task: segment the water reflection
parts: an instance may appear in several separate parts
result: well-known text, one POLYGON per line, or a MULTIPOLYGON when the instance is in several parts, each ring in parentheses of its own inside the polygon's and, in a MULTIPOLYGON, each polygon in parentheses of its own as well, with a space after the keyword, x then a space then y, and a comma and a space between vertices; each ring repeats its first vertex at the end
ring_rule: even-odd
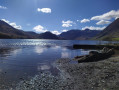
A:
POLYGON ((21 49, 20 48, 16 48, 6 47, 7 48, 3 47, 5 48, 0 48, 0 57, 5 57, 13 55, 15 55, 21 51, 21 49))
POLYGON ((45 70, 49 70, 51 67, 49 65, 45 64, 43 65, 39 65, 38 67, 38 71, 45 70))
POLYGON ((39 54, 41 54, 45 51, 48 50, 44 47, 36 46, 35 48, 35 52, 39 54))
POLYGON ((2 71, 2 69, 0 69, 0 74, 2 71))
POLYGON ((56 46, 52 47, 52 49, 56 50, 61 49, 61 46, 56 46))
MULTIPOLYGON (((81 54, 82 55, 90 54, 88 53, 91 51, 93 50, 87 50, 81 49, 80 48, 81 54)), ((94 50, 93 51, 97 51, 98 50, 94 50)))
POLYGON ((15 49, 10 48, 0 48, 0 57, 5 57, 9 55, 9 53, 12 53, 10 52, 15 49))
POLYGON ((81 55, 84 55, 89 53, 90 51, 91 50, 87 50, 81 49, 81 55))
POLYGON ((61 54, 61 58, 70 58, 70 56, 71 56, 69 52, 62 52, 61 54))
POLYGON ((79 41, 58 41, 38 40, 2 40, 2 43, 0 43, 0 79, 1 85, 3 84, 1 80, 4 79, 7 81, 4 81, 4 85, 8 85, 8 82, 7 82, 9 79, 10 83, 16 82, 14 83, 18 82, 21 77, 25 79, 29 76, 33 76, 38 73, 41 72, 46 71, 50 71, 53 75, 57 75, 59 71, 53 66, 53 62, 60 58, 73 58, 78 55, 83 55, 88 53, 90 51, 88 50, 83 50, 77 49, 79 50, 75 50, 71 47, 75 42, 79 43, 79 41), (6 72, 3 76, 1 73, 1 72, 6 72))

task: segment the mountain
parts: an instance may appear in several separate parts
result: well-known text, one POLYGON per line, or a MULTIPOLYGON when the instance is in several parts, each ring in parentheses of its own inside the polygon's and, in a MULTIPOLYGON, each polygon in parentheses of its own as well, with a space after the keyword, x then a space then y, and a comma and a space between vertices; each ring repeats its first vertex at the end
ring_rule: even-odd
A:
POLYGON ((1 20, 0 21, 0 38, 32 38, 28 33, 21 30, 16 29, 11 26, 5 22, 1 20))
POLYGON ((66 32, 61 33, 59 36, 61 38, 63 38, 69 40, 86 40, 91 38, 95 36, 100 33, 100 29, 99 31, 95 30, 91 30, 88 29, 84 30, 70 30, 66 32))
POLYGON ((0 38, 3 39, 3 38, 8 39, 60 39, 75 40, 86 40, 91 38, 98 34, 100 31, 94 30, 88 30, 90 29, 82 30, 70 30, 66 32, 61 33, 58 37, 57 35, 50 33, 52 32, 47 32, 39 34, 38 34, 34 32, 30 32, 32 31, 24 32, 26 31, 16 29, 7 23, 1 20, 0 21, 0 38))
POLYGON ((59 37, 57 35, 53 34, 50 32, 44 32, 46 33, 41 33, 39 36, 40 39, 59 39, 59 37))
POLYGON ((60 39, 58 37, 50 32, 49 32, 38 34, 34 32, 28 31, 29 32, 24 32, 26 31, 16 29, 7 23, 1 20, 0 21, 0 38, 3 39, 60 39))
POLYGON ((13 38, 9 35, 4 33, 0 33, 0 39, 11 39, 13 38))
POLYGON ((101 32, 93 39, 104 40, 111 40, 118 39, 119 37, 119 18, 114 21, 109 25, 101 32))

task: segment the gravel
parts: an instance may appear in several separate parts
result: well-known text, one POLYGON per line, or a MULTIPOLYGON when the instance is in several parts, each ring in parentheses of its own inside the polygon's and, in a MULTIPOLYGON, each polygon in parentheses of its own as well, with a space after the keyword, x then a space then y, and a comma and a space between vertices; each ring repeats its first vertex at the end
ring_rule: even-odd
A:
MULTIPOLYGON (((69 62, 67 63, 57 63, 57 68, 58 66, 59 70, 65 72, 65 74, 64 74, 67 79, 67 74, 68 76, 69 74, 68 79, 70 75, 70 81, 72 81, 74 89, 71 90, 119 90, 119 57, 111 57, 111 58, 103 60, 104 61, 92 62, 85 63, 73 64, 69 62)), ((64 59, 60 59, 61 62, 61 60, 63 61, 64 59)))
POLYGON ((71 59, 65 58, 67 59, 60 59, 55 62, 56 67, 61 71, 60 75, 56 76, 54 76, 50 73, 49 72, 40 74, 26 81, 25 80, 20 82, 14 89, 11 88, 11 90, 115 90, 119 90, 119 56, 117 57, 112 57, 108 59, 106 59, 102 61, 95 62, 81 63, 71 63, 71 59))

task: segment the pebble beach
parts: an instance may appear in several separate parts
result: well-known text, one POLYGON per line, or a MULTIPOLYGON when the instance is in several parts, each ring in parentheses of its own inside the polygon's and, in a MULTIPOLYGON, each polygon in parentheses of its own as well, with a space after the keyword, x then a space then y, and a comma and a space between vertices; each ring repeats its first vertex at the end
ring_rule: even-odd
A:
MULTIPOLYGON (((72 60, 67 58, 57 60, 55 63, 56 67, 60 70, 60 75, 58 76, 53 76, 53 75, 48 73, 44 73, 37 75, 29 80, 30 81, 22 81, 18 84, 16 88, 13 89, 20 90, 55 90, 119 90, 119 67, 119 56, 116 57, 111 57, 111 58, 96 62, 80 63, 71 63, 72 60)), ((11 90, 13 90, 12 88, 11 90)))

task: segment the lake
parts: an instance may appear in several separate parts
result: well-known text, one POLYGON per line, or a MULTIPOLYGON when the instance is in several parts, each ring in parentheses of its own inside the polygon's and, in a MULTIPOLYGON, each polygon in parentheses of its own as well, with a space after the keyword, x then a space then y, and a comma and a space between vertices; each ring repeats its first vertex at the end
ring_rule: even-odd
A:
MULTIPOLYGON (((11 86, 19 82, 24 79, 29 79, 27 78, 32 77, 40 72, 49 71, 54 75, 58 75, 59 73, 59 72, 53 64, 57 59, 64 58, 73 58, 78 55, 86 55, 91 50, 76 49, 78 50, 73 49, 73 44, 98 44, 101 42, 99 41, 88 41, 70 40, 48 40, 30 39, 0 39, 0 89, 6 88, 11 86)), ((102 42, 105 43, 107 42, 102 42)))

